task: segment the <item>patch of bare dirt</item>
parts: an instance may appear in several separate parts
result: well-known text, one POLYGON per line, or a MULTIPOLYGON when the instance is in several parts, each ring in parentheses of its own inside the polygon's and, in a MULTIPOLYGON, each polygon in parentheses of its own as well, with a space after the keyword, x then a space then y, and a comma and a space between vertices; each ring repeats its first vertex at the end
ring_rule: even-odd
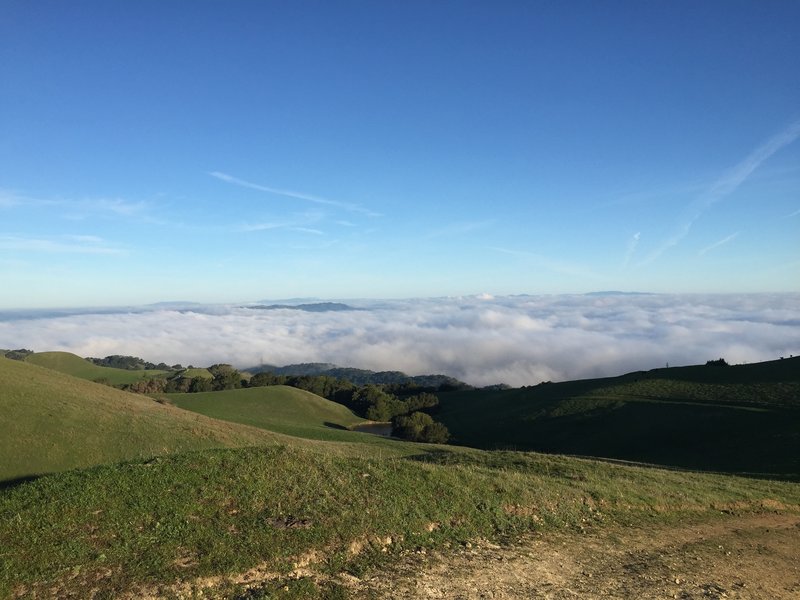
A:
POLYGON ((364 579, 344 576, 341 581, 355 598, 440 599, 462 600, 531 598, 548 600, 610 598, 677 598, 683 600, 722 599, 800 600, 800 517, 796 514, 768 513, 748 516, 735 516, 700 525, 646 529, 616 527, 578 533, 531 534, 504 546, 483 542, 469 544, 452 553, 410 553, 384 572, 374 573, 364 579))

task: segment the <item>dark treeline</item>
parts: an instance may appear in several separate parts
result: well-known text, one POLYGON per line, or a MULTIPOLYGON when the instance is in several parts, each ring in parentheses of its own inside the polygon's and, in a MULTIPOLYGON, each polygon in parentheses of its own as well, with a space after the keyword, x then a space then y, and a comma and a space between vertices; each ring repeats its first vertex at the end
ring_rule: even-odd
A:
POLYGON ((299 363, 280 367, 272 365, 263 365, 245 370, 254 374, 266 372, 278 375, 296 376, 303 375, 326 375, 337 379, 346 380, 356 385, 376 384, 387 385, 402 385, 412 383, 420 387, 424 391, 448 391, 474 389, 470 385, 446 375, 417 375, 411 376, 399 371, 377 371, 347 367, 339 367, 330 363, 299 363))

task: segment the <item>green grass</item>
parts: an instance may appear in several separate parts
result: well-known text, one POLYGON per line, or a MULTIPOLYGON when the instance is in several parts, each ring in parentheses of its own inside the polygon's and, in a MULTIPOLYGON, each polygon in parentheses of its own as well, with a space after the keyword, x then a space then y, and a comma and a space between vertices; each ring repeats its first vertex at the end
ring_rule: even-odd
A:
MULTIPOLYGON (((294 388, 275 387, 168 396, 173 407, 22 362, 0 359, 0 480, 8 480, 0 488, 0 597, 116 597, 131 593, 162 597, 200 595, 192 582, 201 577, 231 577, 218 590, 221 597, 307 597, 344 594, 344 589, 320 588, 310 579, 292 580, 290 573, 299 556, 312 557, 326 570, 361 575, 377 562, 417 548, 453 546, 478 537, 496 538, 537 529, 581 530, 611 524, 636 525, 710 519, 732 511, 800 510, 800 484, 611 464, 561 456, 405 443, 340 429, 362 421, 343 407, 294 388), (248 592, 234 578, 255 566, 285 576, 248 592), (27 475, 107 463, 21 481, 27 475)), ((465 424, 477 421, 470 413, 483 405, 485 429, 494 427, 486 402, 508 422, 521 421, 539 411, 545 423, 574 420, 595 423, 598 414, 622 410, 626 405, 717 409, 715 398, 661 402, 657 396, 630 401, 632 378, 542 386, 533 401, 526 400, 531 389, 445 397, 443 414, 461 407, 465 424)), ((773 402, 736 408, 749 416, 770 413, 773 402)))
POLYGON ((167 584, 212 575, 232 575, 260 565, 271 571, 287 573, 298 556, 313 554, 334 572, 344 568, 358 575, 387 547, 389 556, 401 550, 455 544, 481 536, 497 537, 536 529, 581 528, 613 523, 635 524, 704 518, 729 510, 746 511, 800 504, 800 486, 794 484, 626 467, 568 458, 518 453, 492 453, 432 447, 412 460, 380 457, 374 447, 364 446, 362 457, 329 454, 324 443, 314 450, 283 446, 188 453, 147 462, 113 465, 49 476, 0 492, 0 597, 15 591, 33 596, 86 597, 93 588, 103 597, 114 597, 127 591, 147 588, 160 596, 168 594, 167 584), (360 547, 359 557, 348 554, 360 547))
POLYGON ((83 379, 94 381, 104 379, 113 385, 133 383, 142 379, 151 378, 167 375, 170 371, 154 370, 130 370, 98 366, 74 354, 66 352, 42 352, 29 355, 25 360, 26 362, 74 376, 83 379))
POLYGON ((219 421, 161 404, 147 397, 127 393, 23 362, 0 358, 0 481, 74 468, 183 451, 214 447, 252 445, 274 441, 276 437, 262 430, 219 421))
POLYGON ((187 368, 179 372, 179 376, 188 378, 201 377, 207 379, 212 379, 213 377, 211 373, 207 369, 203 368, 187 368))
POLYGON ((344 406, 303 390, 286 386, 270 386, 213 392, 162 395, 171 403, 181 408, 215 418, 253 426, 289 435, 311 439, 351 441, 358 438, 345 429, 364 421, 344 406))
POLYGON ((670 368, 629 374, 622 377, 576 381, 509 390, 481 390, 440 394, 441 406, 436 418, 445 423, 453 435, 455 443, 487 449, 506 448, 602 457, 721 472, 762 474, 800 480, 800 357, 778 361, 730 367, 706 366, 670 368))

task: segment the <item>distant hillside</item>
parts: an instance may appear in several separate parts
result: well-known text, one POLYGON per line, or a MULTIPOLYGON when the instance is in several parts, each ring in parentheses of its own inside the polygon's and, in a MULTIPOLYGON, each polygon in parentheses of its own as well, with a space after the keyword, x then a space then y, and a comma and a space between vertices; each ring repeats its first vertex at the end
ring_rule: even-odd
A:
POLYGON ((281 366, 270 365, 266 364, 246 369, 244 371, 254 374, 260 372, 266 372, 278 375, 297 376, 316 375, 325 374, 332 369, 338 368, 333 363, 302 363, 290 365, 279 367, 281 366))
POLYGON ((414 384, 422 388, 438 389, 443 388, 455 390, 473 389, 469 385, 454 378, 444 375, 425 375, 411 376, 398 371, 389 371, 377 372, 363 369, 340 367, 330 363, 303 363, 279 367, 271 365, 263 365, 246 369, 245 371, 251 373, 268 372, 278 375, 295 376, 324 375, 352 382, 356 385, 379 384, 414 384))
POLYGON ((0 481, 98 464, 213 447, 228 447, 261 444, 274 440, 274 436, 261 430, 219 421, 161 404, 147 397, 127 393, 24 362, 0 358, 0 457, 0 481))
POLYGON ((325 312, 346 311, 361 310, 346 304, 331 302, 319 302, 321 303, 298 304, 292 305, 286 304, 254 305, 246 306, 243 308, 263 310, 276 310, 283 309, 296 310, 308 312, 325 312))
POLYGON ((619 377, 548 384, 509 390, 478 390, 440 394, 440 408, 436 416, 452 433, 454 443, 483 448, 507 448, 612 458, 715 471, 746 473, 766 473, 800 479, 800 357, 741 366, 708 365, 672 368, 633 373, 619 377))

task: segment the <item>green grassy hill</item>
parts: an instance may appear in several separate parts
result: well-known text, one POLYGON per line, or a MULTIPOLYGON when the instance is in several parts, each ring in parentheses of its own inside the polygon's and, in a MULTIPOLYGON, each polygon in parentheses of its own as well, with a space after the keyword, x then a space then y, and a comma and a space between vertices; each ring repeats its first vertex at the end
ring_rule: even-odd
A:
POLYGON ((480 448, 509 448, 621 459, 704 470, 740 473, 758 473, 800 478, 800 357, 742 366, 692 366, 633 373, 619 377, 568 382, 508 390, 481 390, 441 394, 441 408, 435 417, 447 425, 457 443, 480 448))
POLYGON ((132 383, 141 379, 167 375, 169 371, 155 370, 129 370, 99 366, 74 354, 66 352, 41 352, 32 354, 25 358, 25 362, 51 369, 83 379, 94 381, 104 379, 113 385, 132 383))
POLYGON ((163 394, 164 398, 180 408, 216 418, 261 428, 294 436, 313 439, 350 441, 360 439, 360 435, 345 430, 350 427, 364 421, 342 405, 325 399, 306 391, 286 386, 270 386, 214 392, 183 394, 163 394))
POLYGON ((145 463, 114 465, 44 477, 0 492, 0 596, 48 597, 347 598, 345 588, 301 575, 316 564, 322 572, 364 576, 374 564, 433 548, 461 547, 475 538, 518 535, 531 530, 563 530, 575 532, 616 524, 636 527, 719 518, 722 511, 796 510, 800 502, 800 486, 796 484, 618 466, 577 459, 519 453, 498 453, 430 447, 415 460, 388 458, 372 446, 363 446, 359 456, 339 456, 328 451, 330 442, 309 450, 292 445, 181 454, 145 463))
MULTIPOLYGON (((0 559, 0 597, 68 597, 347 598, 337 574, 361 575, 377 564, 434 548, 445 551, 479 538, 498 539, 536 530, 565 530, 581 535, 586 528, 619 525, 641 527, 715 519, 732 512, 800 510, 800 484, 617 465, 560 456, 405 443, 338 429, 361 421, 343 407, 294 388, 258 388, 170 397, 171 406, 19 361, 0 359, 0 468, 0 559), (23 481, 27 475, 112 462, 23 481), (334 577, 316 578, 302 574, 315 565, 334 577), (231 423, 209 418, 206 414, 235 421, 231 423), (206 415, 182 410, 183 404, 206 415)), ((611 388, 575 381, 565 388, 584 410, 583 397, 602 404, 611 388)), ((531 390, 511 390, 511 396, 495 398, 508 415, 514 396, 531 390)), ((569 417, 571 408, 551 392, 552 408, 569 417)), ((633 379, 617 378, 612 385, 637 384, 633 379)))
POLYGON ((161 404, 147 397, 127 393, 24 362, 0 358, 0 481, 73 468, 211 447, 253 445, 274 441, 275 437, 262 430, 219 421, 161 404))

